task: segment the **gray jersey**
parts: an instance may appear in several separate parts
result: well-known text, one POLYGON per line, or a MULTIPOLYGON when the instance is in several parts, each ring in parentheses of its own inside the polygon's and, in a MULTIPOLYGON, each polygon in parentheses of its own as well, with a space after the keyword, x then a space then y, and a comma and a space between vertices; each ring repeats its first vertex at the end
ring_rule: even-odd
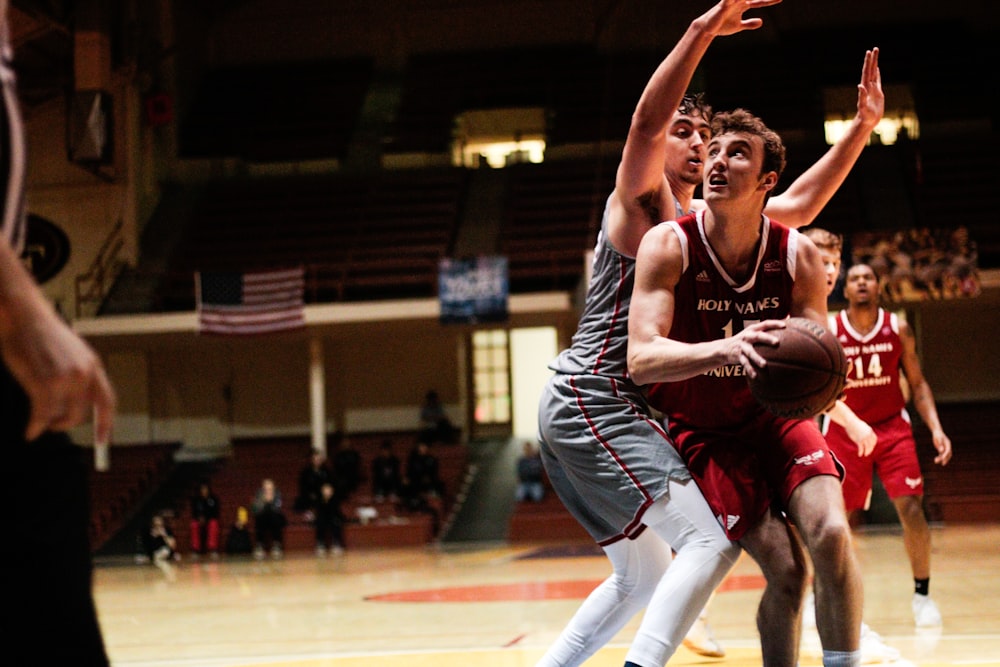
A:
POLYGON ((627 378, 628 311, 634 282, 635 259, 618 252, 608 240, 608 210, 606 206, 595 251, 592 276, 579 326, 570 346, 549 365, 556 373, 545 389, 539 405, 539 448, 554 490, 572 514, 599 544, 605 545, 623 538, 633 538, 644 529, 641 517, 649 506, 667 493, 669 478, 685 480, 690 476, 662 426, 651 416, 640 389, 627 378))
POLYGON ((623 379, 628 377, 627 366, 628 310, 634 283, 635 260, 620 253, 609 243, 607 226, 610 206, 606 204, 601 226, 594 252, 593 270, 586 296, 584 309, 570 347, 561 353, 549 366, 554 371, 571 374, 590 374, 623 379))

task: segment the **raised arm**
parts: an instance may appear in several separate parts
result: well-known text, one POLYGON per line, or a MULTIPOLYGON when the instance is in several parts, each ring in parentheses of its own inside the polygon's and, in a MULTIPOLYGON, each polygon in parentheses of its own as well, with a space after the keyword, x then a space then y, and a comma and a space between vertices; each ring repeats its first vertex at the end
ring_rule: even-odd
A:
MULTIPOLYGON (((621 251, 634 256, 642 236, 650 226, 674 217, 674 197, 663 171, 667 152, 668 126, 679 106, 701 59, 714 38, 761 27, 761 18, 742 18, 745 12, 777 4, 782 0, 723 0, 693 21, 678 43, 654 72, 641 95, 634 112, 616 178, 615 194, 612 199, 611 226, 612 243, 621 251)), ((695 131, 694 128, 685 128, 685 132, 695 131)))
POLYGON ((0 352, 7 367, 28 395, 31 412, 25 436, 28 441, 33 440, 47 430, 62 431, 84 422, 93 416, 95 420, 95 444, 107 444, 110 438, 116 398, 101 361, 89 345, 67 326, 54 310, 6 240, 0 238, 0 352))
POLYGON ((764 211, 767 215, 791 227, 800 227, 810 224, 842 184, 860 155, 877 123, 881 120, 884 110, 884 97, 878 63, 879 51, 878 47, 866 52, 861 79, 858 88, 857 113, 845 135, 839 140, 813 165, 790 185, 782 194, 771 198, 764 211))
POLYGON ((668 338, 674 318, 674 290, 681 275, 682 254, 678 238, 670 226, 661 224, 647 233, 640 246, 637 258, 635 282, 629 317, 628 370, 633 380, 639 385, 684 380, 726 364, 738 363, 743 365, 747 374, 752 377, 756 376, 756 369, 766 363, 753 347, 754 342, 776 345, 777 339, 767 331, 785 326, 784 320, 768 320, 749 327, 732 337, 697 343, 685 343, 668 338))
POLYGON ((929 385, 923 373, 916 350, 915 336, 907 323, 901 321, 899 334, 902 344, 901 366, 911 388, 913 404, 931 433, 933 445, 938 453, 934 460, 935 464, 946 465, 952 457, 952 447, 950 439, 944 432, 939 419, 933 394, 929 385))

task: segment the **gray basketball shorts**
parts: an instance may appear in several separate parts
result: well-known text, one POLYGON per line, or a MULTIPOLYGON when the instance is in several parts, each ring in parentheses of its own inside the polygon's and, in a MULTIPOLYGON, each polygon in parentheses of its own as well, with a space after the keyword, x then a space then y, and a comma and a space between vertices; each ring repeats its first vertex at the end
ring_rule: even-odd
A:
POLYGON ((668 493, 668 479, 688 480, 690 475, 662 425, 651 417, 638 387, 627 381, 593 375, 570 375, 556 373, 547 384, 539 403, 539 439, 541 456, 552 486, 566 507, 601 546, 625 538, 634 538, 643 530, 642 515, 651 504, 668 493))

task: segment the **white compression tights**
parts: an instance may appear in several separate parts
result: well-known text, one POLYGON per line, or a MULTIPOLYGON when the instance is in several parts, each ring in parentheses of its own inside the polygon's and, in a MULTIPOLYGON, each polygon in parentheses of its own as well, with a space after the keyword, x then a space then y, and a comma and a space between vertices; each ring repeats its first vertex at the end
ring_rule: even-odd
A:
POLYGON ((650 506, 642 520, 649 527, 634 540, 621 540, 603 548, 613 565, 613 573, 588 596, 557 640, 536 667, 577 667, 605 644, 641 609, 648 608, 626 659, 644 667, 662 667, 672 655, 717 586, 739 557, 739 547, 728 541, 694 482, 680 483, 671 480, 669 495, 650 506), (677 554, 671 565, 671 545, 677 554))

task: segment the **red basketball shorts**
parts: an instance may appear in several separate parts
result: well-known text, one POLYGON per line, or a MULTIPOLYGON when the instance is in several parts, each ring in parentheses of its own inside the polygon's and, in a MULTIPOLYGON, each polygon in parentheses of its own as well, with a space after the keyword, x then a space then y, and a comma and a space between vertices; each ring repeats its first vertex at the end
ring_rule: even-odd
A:
POLYGON ((910 422, 905 412, 872 426, 877 436, 877 443, 872 454, 867 457, 859 457, 857 446, 848 436, 842 427, 831 423, 826 434, 827 441, 831 449, 846 469, 846 475, 842 486, 846 511, 868 509, 871 499, 873 472, 877 473, 890 499, 905 496, 921 496, 924 492, 924 482, 918 459, 910 422))
POLYGON ((738 428, 721 431, 690 429, 680 425, 671 424, 671 434, 677 447, 710 506, 731 540, 739 540, 765 513, 774 501, 783 511, 793 491, 805 480, 818 475, 841 476, 842 471, 814 421, 783 419, 766 412, 758 415, 750 422, 738 428))

